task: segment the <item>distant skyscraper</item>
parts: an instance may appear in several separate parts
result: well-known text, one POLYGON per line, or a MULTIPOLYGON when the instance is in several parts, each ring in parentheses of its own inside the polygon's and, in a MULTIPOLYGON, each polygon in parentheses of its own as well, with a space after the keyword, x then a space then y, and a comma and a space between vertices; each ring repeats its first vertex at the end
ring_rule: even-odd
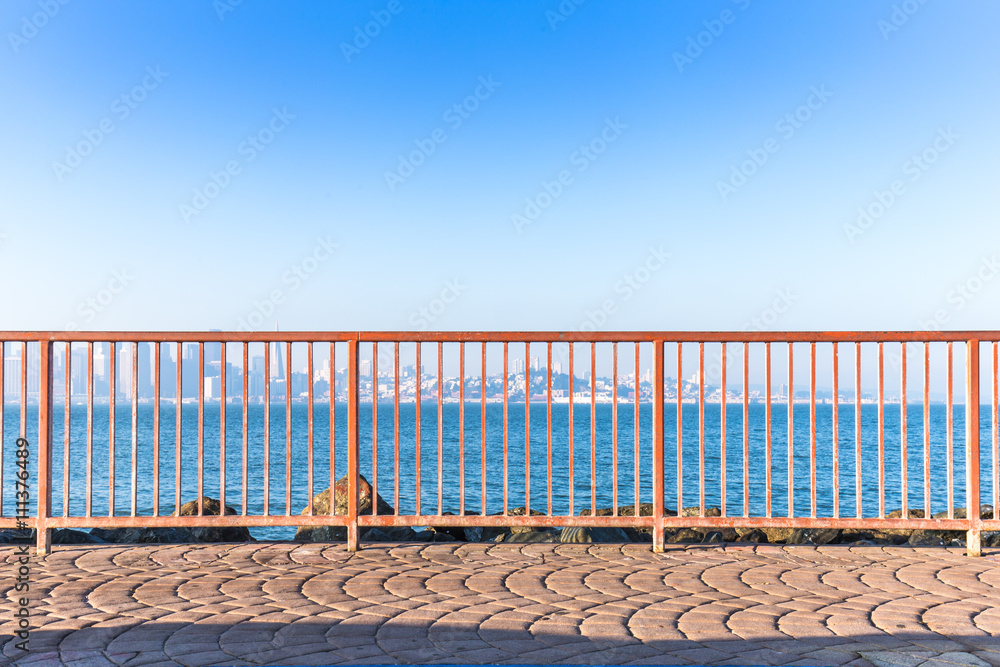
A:
POLYGON ((540 361, 538 357, 531 357, 531 370, 536 371, 540 370, 540 361))
POLYGON ((524 361, 521 359, 514 359, 513 364, 513 371, 515 375, 522 375, 524 372, 524 361))
POLYGON ((362 360, 360 363, 360 375, 363 377, 370 377, 372 372, 372 365, 370 360, 362 360))

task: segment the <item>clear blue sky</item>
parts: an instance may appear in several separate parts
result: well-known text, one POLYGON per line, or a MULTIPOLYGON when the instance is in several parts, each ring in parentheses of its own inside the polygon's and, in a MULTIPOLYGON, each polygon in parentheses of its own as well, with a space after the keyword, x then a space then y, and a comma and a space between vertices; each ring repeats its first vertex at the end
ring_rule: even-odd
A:
POLYGON ((986 2, 583 2, 265 2, 261 0, 140 3, 6 1, 0 7, 0 278, 0 329, 273 329, 528 329, 915 329, 937 316, 941 329, 995 328, 1000 293, 997 189, 1000 5, 986 2), (859 208, 881 215, 858 224, 859 208))

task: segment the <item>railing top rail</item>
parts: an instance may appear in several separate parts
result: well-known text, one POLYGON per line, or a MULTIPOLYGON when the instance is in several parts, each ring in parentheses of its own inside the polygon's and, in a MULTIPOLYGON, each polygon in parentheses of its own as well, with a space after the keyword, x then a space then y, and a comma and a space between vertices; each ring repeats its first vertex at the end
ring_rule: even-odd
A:
POLYGON ((293 331, 267 332, 201 331, 0 331, 0 341, 103 342, 321 342, 357 340, 367 342, 637 342, 664 341, 674 343, 701 342, 778 342, 958 342, 971 340, 1000 341, 1000 330, 981 330, 977 331, 724 331, 611 331, 604 332, 510 331, 449 331, 427 332, 399 331, 293 331))

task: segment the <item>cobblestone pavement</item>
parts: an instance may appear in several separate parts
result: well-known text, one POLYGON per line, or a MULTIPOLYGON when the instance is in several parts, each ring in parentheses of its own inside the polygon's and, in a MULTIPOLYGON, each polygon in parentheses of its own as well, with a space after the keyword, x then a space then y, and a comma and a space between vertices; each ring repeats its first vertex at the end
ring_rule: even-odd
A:
POLYGON ((342 544, 251 543, 206 545, 58 546, 46 559, 31 559, 33 627, 28 655, 14 648, 16 558, 12 547, 0 549, 0 635, 4 635, 0 661, 24 665, 223 665, 451 662, 486 663, 841 665, 867 666, 1000 665, 1000 555, 967 558, 961 549, 890 547, 727 545, 669 545, 665 554, 653 554, 649 545, 471 544, 452 543, 372 544, 352 555, 342 544))

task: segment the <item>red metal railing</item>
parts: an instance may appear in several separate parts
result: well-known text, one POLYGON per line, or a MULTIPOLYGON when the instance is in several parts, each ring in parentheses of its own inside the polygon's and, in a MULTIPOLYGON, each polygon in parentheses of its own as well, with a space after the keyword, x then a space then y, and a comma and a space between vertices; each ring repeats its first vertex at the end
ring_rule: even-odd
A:
MULTIPOLYGON (((518 526, 595 526, 651 529, 654 550, 663 550, 665 529, 676 527, 750 527, 966 530, 968 553, 979 554, 981 531, 999 529, 997 330, 963 332, 618 332, 612 333, 506 332, 298 332, 250 333, 0 332, 0 384, 6 397, 17 396, 20 436, 28 436, 28 411, 38 393, 37 510, 31 520, 40 553, 47 552, 52 529, 64 527, 346 526, 348 548, 358 549, 360 528, 398 526, 479 527, 518 526), (182 504, 185 431, 183 400, 197 400, 197 516, 161 515, 161 482, 174 484, 174 513, 182 504), (886 350, 899 351, 899 518, 886 516, 890 487, 887 475, 886 350), (234 515, 205 515, 206 469, 218 476, 220 505, 226 506, 228 456, 233 453, 226 404, 240 410, 241 511, 234 515), (965 518, 955 516, 953 381, 956 344, 966 363, 965 412, 965 518), (866 516, 862 442, 873 436, 862 415, 862 369, 877 372, 876 516, 866 516), (942 470, 932 464, 931 392, 931 346, 940 346, 946 371, 946 463, 942 470), (107 516, 94 514, 95 398, 108 399, 107 516), (917 344, 922 352, 922 443, 914 451, 908 441, 907 344, 917 344), (122 516, 116 506, 116 406, 130 404, 129 513, 122 516), (567 459, 553 452, 553 404, 554 346, 567 362, 567 459), (795 444, 795 346, 808 347, 808 457, 795 444), (455 455, 445 448, 446 427, 456 430, 444 411, 445 357, 458 365, 457 476, 445 472, 455 455), (306 497, 293 500, 294 419, 293 406, 305 401, 306 407, 306 497), (786 350, 785 450, 776 450, 774 425, 773 346, 786 350), (422 507, 426 437, 421 407, 436 413, 436 508, 422 507), (991 389, 989 468, 980 469, 980 357, 984 346, 990 355, 986 373, 991 389), (762 362, 764 391, 763 452, 751 447, 751 359, 762 362), (720 353, 709 358, 720 385, 718 447, 706 447, 707 384, 706 345, 720 353), (150 372, 152 480, 140 479, 139 466, 147 439, 139 419, 141 369, 150 372), (502 483, 488 472, 488 403, 502 403, 502 483), (841 349, 853 350, 853 441, 841 428, 841 349), (817 359, 831 367, 831 436, 817 432, 817 359), (346 423, 347 513, 335 514, 332 490, 337 480, 337 429, 346 423), (283 381, 285 461, 272 462, 272 387, 283 381), (401 358, 413 350, 414 424, 401 423, 401 358), (610 429, 598 429, 598 358, 611 363, 610 429), (401 440, 412 425, 415 467, 413 497, 402 496, 401 440), (219 404, 219 459, 206 461, 206 402, 219 404), (167 397, 175 406, 172 476, 159 462, 171 443, 161 441, 167 397), (502 349, 501 389, 488 399, 488 350, 502 349), (206 345, 219 352, 218 395, 206 396, 206 345), (686 451, 693 436, 684 427, 684 403, 697 403, 697 466, 686 451), (306 387, 302 397, 294 396, 293 345, 305 349, 306 387), (524 386, 523 436, 511 430, 511 393, 524 386), (284 512, 272 513, 271 472, 283 464, 284 512), (52 511, 56 445, 61 448, 61 516, 52 511), (932 488, 945 482, 947 516, 932 519, 932 488), (85 398, 85 430, 81 436, 71 425, 73 396, 85 398), (85 447, 85 481, 73 487, 71 453, 85 447), (619 421, 632 417, 631 466, 618 466, 626 435, 619 421), (380 514, 376 502, 380 484, 392 484, 393 514, 380 514), (250 511, 251 475, 263 471, 261 511, 250 511), (252 387, 251 346, 262 347, 262 387, 252 387), (985 474, 992 489, 992 516, 981 518, 980 483, 985 474), (597 517, 599 485, 610 476, 610 515, 597 517), (470 496, 467 457, 479 454, 478 497, 470 496), (315 491, 331 488, 330 513, 317 515, 312 503, 315 491), (392 435, 379 431, 379 403, 392 403, 392 435), (316 408, 329 401, 325 443, 317 437, 316 408), (248 414, 258 393, 264 415, 262 439, 248 414), (730 357, 742 368, 738 396, 729 396, 730 357), (479 403, 479 443, 469 439, 467 414, 479 403), (698 484, 696 506, 685 513, 685 476, 698 484), (510 475, 512 453, 523 451, 523 487, 510 475), (362 475, 370 478, 371 512, 361 514, 362 475), (763 497, 758 512, 751 507, 753 477, 762 477, 763 497), (695 381, 684 383, 685 359, 697 348, 695 381), (152 514, 139 508, 138 489, 152 487, 152 514), (841 452, 852 452, 852 480, 843 481, 841 452), (426 378, 421 361, 425 347, 432 350, 436 367, 426 378), (532 405, 545 405, 544 437, 540 436, 532 405), (667 382, 668 345, 676 349, 675 378, 667 382), (912 455, 920 456, 919 485, 910 488, 912 455), (577 437, 577 421, 588 414, 589 443, 577 437), (197 395, 185 396, 184 381, 194 367, 197 395), (545 470, 543 506, 531 494, 540 488, 535 471, 545 470), (829 471, 819 471, 819 448, 831 450, 829 471), (843 516, 840 499, 847 492, 854 504, 853 516, 843 516), (532 442, 544 441, 545 461, 532 460, 532 442), (62 408, 62 443, 52 441, 58 410, 62 408), (329 395, 316 396, 318 374, 328 377, 329 395), (444 488, 455 481, 459 492, 446 508, 444 488), (227 384, 230 366, 238 370, 235 396, 227 384), (576 494, 582 480, 589 480, 589 503, 576 494), (379 373, 379 356, 388 353, 391 373, 379 373), (98 396, 95 372, 107 380, 106 396, 98 396), (730 441, 735 416, 743 421, 739 440, 730 441), (875 365, 862 363, 862 348, 875 350, 875 365), (649 383, 640 383, 642 357, 648 358, 649 383), (706 491, 718 500, 719 516, 708 510, 706 491), (370 427, 362 424, 361 403, 370 404, 370 427), (319 463, 329 468, 329 480, 313 478, 319 463), (774 511, 782 485, 787 494, 784 511, 774 511), (910 493, 919 491, 923 507, 909 508, 910 493), (479 383, 478 402, 468 397, 468 383, 479 383), (542 394, 532 394, 532 378, 544 379, 542 394), (796 479, 808 459, 807 489, 796 479), (129 357, 118 362, 118 343, 128 344, 129 357), (391 445, 391 471, 378 467, 391 445), (577 365, 578 347, 589 352, 588 364, 577 365), (83 513, 70 512, 71 503, 85 497, 83 513), (371 458, 363 461, 362 440, 371 441, 371 458), (521 371, 510 374, 511 345, 521 371), (238 350, 236 365, 226 361, 228 347, 238 350), (316 353, 329 356, 323 370, 314 363, 316 353), (648 425, 642 425, 644 403, 652 404, 648 425), (776 474, 773 463, 784 458, 788 471, 776 474), (523 498, 524 509, 511 514, 514 497, 523 498), (581 369, 586 395, 575 398, 581 369), (567 510, 559 513, 553 503, 565 495, 567 510), (129 388, 124 398, 116 386, 119 375, 129 388), (533 350, 546 360, 544 370, 532 360, 533 350), (652 502, 649 516, 642 515, 643 496, 652 502), (647 454, 641 453, 643 432, 651 439, 647 454), (467 353, 478 353, 480 364, 466 364, 467 353), (341 383, 336 362, 347 354, 341 383), (620 494, 631 491, 632 502, 620 506, 620 494), (677 433, 667 433, 667 417, 673 417, 677 433), (502 505, 488 491, 502 487, 502 505), (830 346, 830 356, 818 355, 817 345, 830 346), (829 511, 823 493, 830 473, 829 511), (164 381, 174 382, 174 396, 164 391, 164 381), (400 502, 412 504, 413 512, 401 512, 400 502), (162 372, 171 357, 176 372, 162 372), (580 451, 590 465, 578 469, 580 451), (346 414, 337 414, 337 402, 346 403, 346 414), (259 451, 262 465, 247 464, 259 451), (73 362, 82 353, 85 372, 73 362), (499 513, 487 513, 491 502, 499 505, 499 513), (95 344, 102 363, 95 370, 95 344), (273 363, 285 369, 275 377, 273 363)), ((11 464, 0 432, 0 527, 14 528, 16 520, 4 504, 3 469, 11 464)), ((0 402, 0 426, 9 408, 0 402)))

